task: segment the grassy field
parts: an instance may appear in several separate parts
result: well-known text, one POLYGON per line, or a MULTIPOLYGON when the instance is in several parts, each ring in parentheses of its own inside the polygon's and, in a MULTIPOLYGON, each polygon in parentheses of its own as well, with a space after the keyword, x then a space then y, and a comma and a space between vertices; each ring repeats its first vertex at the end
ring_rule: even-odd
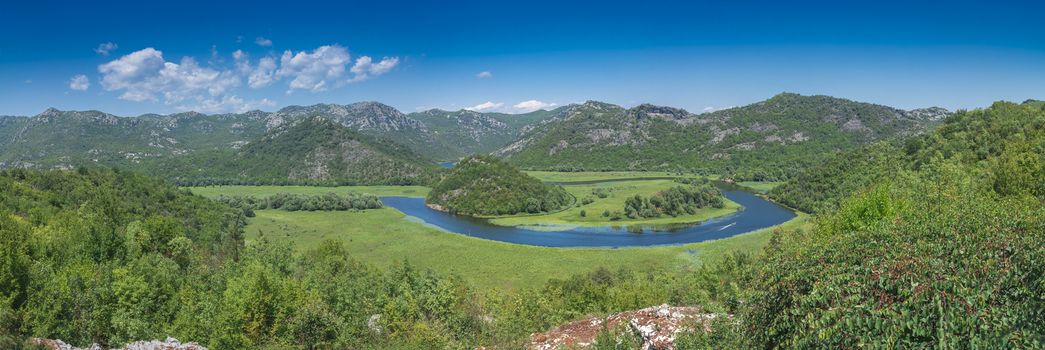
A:
MULTIPOLYGON (((307 251, 327 239, 341 240, 356 258, 382 266, 387 266, 404 261, 439 272, 458 274, 478 287, 510 289, 539 285, 552 278, 564 278, 577 273, 589 272, 599 267, 615 269, 621 267, 646 270, 670 269, 691 267, 721 258, 731 251, 758 252, 769 240, 771 228, 724 239, 684 245, 612 249, 606 248, 550 248, 511 244, 475 238, 443 231, 403 219, 405 215, 393 209, 386 208, 361 212, 291 212, 275 210, 259 210, 250 220, 246 230, 248 244, 263 234, 268 239, 294 245, 295 249, 307 251)), ((793 227, 804 225, 808 222, 805 214, 780 226, 793 227)))
MULTIPOLYGON (((720 259, 732 251, 758 252, 768 242, 773 228, 746 233, 725 239, 681 245, 627 248, 550 248, 511 244, 475 238, 444 231, 406 219, 405 215, 391 208, 357 212, 292 212, 277 210, 258 210, 254 218, 249 219, 246 234, 248 245, 263 235, 267 239, 293 245, 296 250, 310 250, 325 240, 340 240, 356 258, 383 267, 406 261, 417 266, 439 272, 458 274, 478 287, 510 289, 541 285, 548 280, 591 271, 600 267, 651 270, 689 268, 720 259)), ((581 199, 597 187, 614 188, 609 197, 580 208, 572 208, 556 214, 546 215, 545 223, 583 224, 578 211, 585 209, 589 216, 602 221, 601 212, 606 209, 622 211, 624 197, 638 193, 647 196, 659 190, 676 184, 670 180, 630 180, 617 182, 564 186, 581 199)), ((331 187, 279 186, 215 186, 190 188, 192 192, 205 196, 232 195, 266 196, 280 192, 307 193, 311 194, 357 192, 388 196, 424 197, 430 189, 418 186, 353 186, 331 187)), ((529 172, 545 181, 560 182, 672 176, 668 173, 630 172, 567 173, 529 172)), ((722 212, 708 211, 686 218, 692 221, 727 213, 736 209, 736 204, 731 202, 722 212)), ((778 227, 795 228, 810 225, 809 216, 800 213, 796 218, 778 227)), ((625 220, 612 223, 616 225, 641 223, 625 220)), ((500 224, 511 224, 511 218, 502 218, 500 224)), ((534 216, 518 222, 532 224, 534 216)))
MULTIPOLYGON (((677 217, 665 216, 657 218, 648 218, 612 220, 603 216, 604 211, 623 212, 625 199, 637 195, 648 197, 659 191, 681 185, 673 180, 635 180, 591 184, 569 185, 562 186, 579 200, 590 197, 594 202, 584 205, 545 215, 533 215, 490 219, 491 223, 507 226, 525 226, 538 228, 543 225, 566 226, 651 225, 663 225, 700 222, 707 219, 732 213, 739 209, 739 205, 726 199, 724 208, 704 208, 691 215, 681 215, 677 217), (597 189, 602 189, 608 194, 608 198, 599 198, 592 193, 597 189), (583 210, 587 215, 580 215, 583 210)), ((652 177, 647 173, 639 173, 647 177, 652 177)))
POLYGON ((221 195, 235 195, 263 197, 282 192, 305 194, 318 194, 335 193, 342 194, 350 192, 366 193, 383 196, 425 197, 431 189, 423 186, 350 186, 328 187, 304 186, 209 186, 207 187, 189 187, 190 191, 199 195, 212 198, 221 195))

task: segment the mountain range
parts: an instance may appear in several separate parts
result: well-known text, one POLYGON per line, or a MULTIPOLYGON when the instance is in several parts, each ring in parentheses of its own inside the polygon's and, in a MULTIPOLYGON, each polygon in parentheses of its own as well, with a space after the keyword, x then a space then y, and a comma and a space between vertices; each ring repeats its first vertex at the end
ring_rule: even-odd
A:
POLYGON ((729 175, 737 173, 760 180, 779 178, 782 172, 791 171, 793 163, 811 160, 817 155, 850 148, 877 140, 919 133, 950 114, 947 110, 935 107, 908 111, 890 107, 825 96, 804 96, 785 92, 755 104, 702 114, 694 114, 682 109, 645 104, 630 108, 592 101, 576 106, 527 130, 519 139, 495 153, 520 166, 532 169, 591 170, 700 170, 715 169, 729 175))
MULTIPOLYGON (((743 178, 768 179, 785 177, 794 163, 815 160, 819 154, 848 149, 877 140, 918 133, 950 114, 942 108, 907 110, 825 96, 804 96, 785 92, 759 103, 702 114, 690 113, 682 109, 645 104, 630 108, 594 101, 520 114, 486 113, 467 110, 449 111, 435 109, 407 114, 378 102, 289 106, 274 112, 254 111, 211 115, 189 112, 166 115, 150 114, 125 118, 98 111, 62 111, 52 108, 32 117, 0 116, 0 167, 65 168, 88 164, 133 168, 162 174, 175 167, 193 168, 187 161, 198 162, 190 173, 197 179, 270 179, 275 173, 252 173, 250 166, 235 172, 227 164, 240 164, 231 159, 248 159, 247 155, 264 151, 255 144, 278 141, 272 134, 286 131, 286 127, 318 116, 331 124, 303 123, 305 129, 340 126, 347 130, 336 135, 367 146, 342 148, 342 144, 322 138, 304 138, 300 140, 324 140, 334 154, 373 148, 413 166, 456 160, 472 154, 494 154, 526 169, 589 170, 675 170, 715 172, 743 178), (389 142, 403 146, 391 150, 389 142)), ((287 176, 288 180, 368 182, 373 179, 342 173, 329 176, 287 176)), ((314 161, 318 153, 276 155, 287 157, 312 155, 314 161)), ((327 168, 340 169, 341 165, 327 164, 327 168)))

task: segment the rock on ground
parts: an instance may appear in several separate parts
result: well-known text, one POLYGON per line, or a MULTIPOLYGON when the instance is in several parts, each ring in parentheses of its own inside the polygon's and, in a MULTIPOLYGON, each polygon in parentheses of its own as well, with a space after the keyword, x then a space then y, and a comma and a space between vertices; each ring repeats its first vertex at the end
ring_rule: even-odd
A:
POLYGON ((565 324, 543 333, 532 333, 529 349, 540 350, 586 348, 591 346, 599 333, 605 329, 625 329, 641 339, 643 350, 658 349, 674 349, 674 340, 679 333, 695 331, 698 326, 701 331, 710 331, 708 323, 718 315, 711 313, 703 313, 701 309, 696 307, 672 307, 666 304, 658 306, 615 314, 605 318, 593 317, 565 324))
MULTIPOLYGON (((208 349, 194 342, 182 343, 176 339, 168 337, 165 341, 154 340, 148 341, 138 341, 127 344, 121 348, 111 349, 114 350, 206 350, 208 349)), ((38 345, 53 350, 103 350, 103 348, 97 344, 93 344, 87 348, 79 348, 66 343, 60 340, 34 338, 29 341, 34 345, 38 345)))

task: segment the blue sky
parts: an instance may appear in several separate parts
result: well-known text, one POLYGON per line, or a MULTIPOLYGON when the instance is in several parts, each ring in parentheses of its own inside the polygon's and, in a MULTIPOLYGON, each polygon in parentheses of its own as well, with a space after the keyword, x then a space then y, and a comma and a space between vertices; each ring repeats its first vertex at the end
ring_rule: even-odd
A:
POLYGON ((0 14, 0 114, 33 115, 51 106, 61 109, 96 109, 126 116, 196 110, 210 113, 251 109, 274 110, 287 105, 377 100, 408 112, 431 108, 457 109, 466 108, 515 112, 594 99, 629 106, 644 102, 681 107, 696 112, 756 102, 783 91, 830 95, 906 108, 937 105, 952 109, 983 107, 997 100, 1045 99, 1045 5, 1040 2, 808 2, 793 5, 778 1, 576 1, 274 2, 60 2, 38 1, 6 4, 0 14))

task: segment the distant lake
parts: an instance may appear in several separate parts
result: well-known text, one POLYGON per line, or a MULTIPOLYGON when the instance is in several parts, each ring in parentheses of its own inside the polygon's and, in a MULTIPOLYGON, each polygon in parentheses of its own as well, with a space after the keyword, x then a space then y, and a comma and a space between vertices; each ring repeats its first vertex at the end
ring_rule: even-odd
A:
POLYGON ((439 165, 445 168, 453 168, 456 163, 455 161, 446 161, 448 162, 443 162, 439 163, 439 165))
POLYGON ((725 197, 743 206, 740 211, 726 216, 711 219, 697 224, 676 226, 671 228, 640 226, 622 227, 601 226, 597 227, 565 227, 560 230, 540 230, 494 225, 483 219, 454 215, 425 207, 424 198, 400 197, 381 197, 384 204, 430 225, 446 231, 479 238, 526 245, 552 247, 619 247, 669 245, 691 243, 724 238, 781 224, 797 216, 792 211, 746 191, 730 188, 722 190, 725 197))

